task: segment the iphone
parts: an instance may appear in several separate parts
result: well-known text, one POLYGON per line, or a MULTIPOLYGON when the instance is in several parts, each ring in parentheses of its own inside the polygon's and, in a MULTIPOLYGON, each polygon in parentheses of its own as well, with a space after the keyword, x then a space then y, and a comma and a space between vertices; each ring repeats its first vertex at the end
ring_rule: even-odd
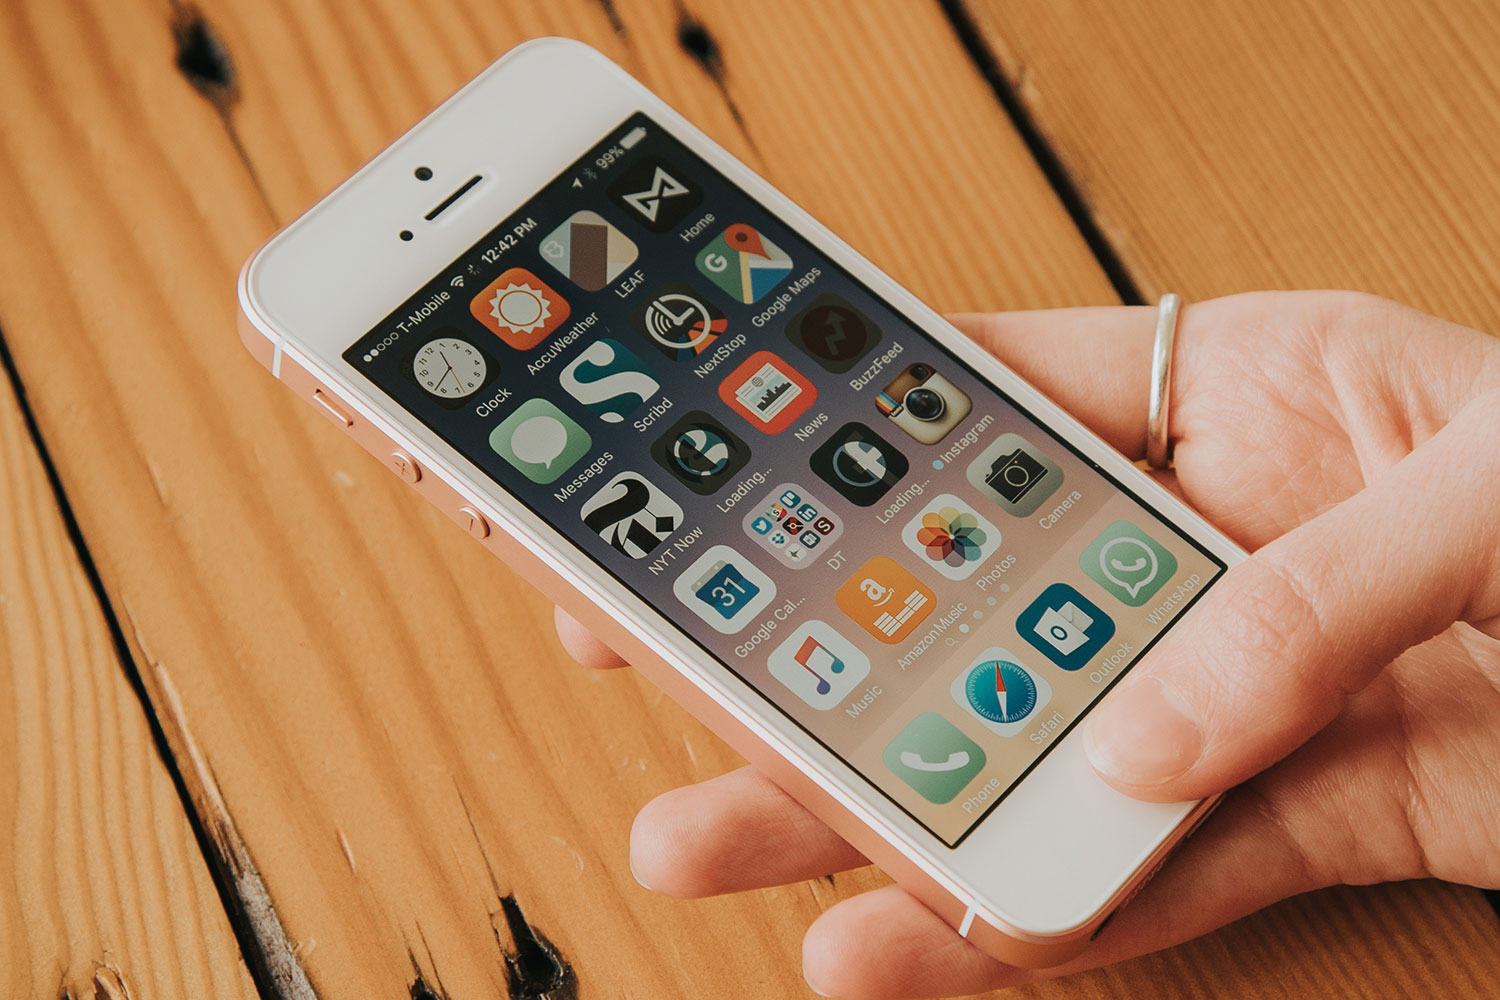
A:
POLYGON ((1086 764, 1079 727, 1092 707, 1241 555, 1232 543, 594 50, 570 40, 538 39, 507 54, 258 251, 240 274, 241 336, 260 362, 628 659, 971 941, 1005 962, 1046 966, 1076 954, 1212 803, 1143 803, 1114 792, 1086 764))

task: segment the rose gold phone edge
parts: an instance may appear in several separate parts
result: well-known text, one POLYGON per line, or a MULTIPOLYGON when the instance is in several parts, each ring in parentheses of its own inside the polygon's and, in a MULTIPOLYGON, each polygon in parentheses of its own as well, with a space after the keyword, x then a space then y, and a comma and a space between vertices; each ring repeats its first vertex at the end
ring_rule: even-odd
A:
MULTIPOLYGON (((901 846, 850 809, 788 755, 788 749, 772 745, 633 630, 613 611, 569 581, 525 543, 535 540, 529 529, 501 515, 484 497, 464 495, 435 470, 444 469, 447 460, 378 426, 392 421, 371 419, 367 403, 347 397, 310 354, 302 352, 258 310, 250 283, 252 268, 274 237, 249 257, 240 274, 238 328, 242 341, 256 360, 346 431, 369 452, 393 470, 557 604, 592 631, 674 699, 972 943, 999 960, 1026 967, 1053 967, 1081 953, 1111 915, 1143 886, 1173 848, 1194 830, 1220 801, 1217 797, 1199 802, 1141 862, 1089 919, 1061 934, 1037 934, 1011 924, 964 897, 909 856, 901 846)), ((494 73, 524 49, 560 41, 541 38, 507 53, 474 81, 494 73)), ((465 94, 461 91, 427 118, 434 118, 465 94)), ((720 149, 719 169, 734 158, 720 149)), ((405 137, 397 140, 371 164, 402 144, 405 137)), ((1192 525, 1195 539, 1204 537, 1198 525, 1192 525)), ((339 190, 360 180, 356 173, 339 190)), ((413 291, 423 278, 413 274, 413 291)), ((299 220, 333 197, 329 195, 299 220)), ((297 219, 282 232, 296 228, 297 219)))

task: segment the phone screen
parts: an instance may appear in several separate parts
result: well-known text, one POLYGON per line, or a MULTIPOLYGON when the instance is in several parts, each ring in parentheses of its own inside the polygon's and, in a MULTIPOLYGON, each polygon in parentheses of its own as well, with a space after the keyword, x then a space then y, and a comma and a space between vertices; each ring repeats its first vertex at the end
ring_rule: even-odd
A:
POLYGON ((546 521, 950 847, 958 843, 1221 574, 1223 565, 645 115, 623 122, 343 354, 349 364, 546 521))

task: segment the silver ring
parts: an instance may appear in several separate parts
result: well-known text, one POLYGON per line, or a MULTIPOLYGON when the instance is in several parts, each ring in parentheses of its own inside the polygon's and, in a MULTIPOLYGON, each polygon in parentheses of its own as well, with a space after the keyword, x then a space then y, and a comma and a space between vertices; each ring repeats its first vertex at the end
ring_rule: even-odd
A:
POLYGON ((1168 418, 1170 405, 1171 371, 1176 333, 1181 301, 1176 293, 1167 293, 1159 300, 1153 352, 1146 443, 1146 461, 1148 466, 1155 469, 1167 469, 1171 461, 1171 443, 1168 418))

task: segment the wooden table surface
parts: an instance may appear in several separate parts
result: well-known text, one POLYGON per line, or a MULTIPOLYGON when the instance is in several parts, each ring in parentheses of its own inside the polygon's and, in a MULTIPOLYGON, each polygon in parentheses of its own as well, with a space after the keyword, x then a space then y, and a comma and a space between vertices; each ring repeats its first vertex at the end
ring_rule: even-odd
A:
MULTIPOLYGON (((0 997, 198 998, 801 997, 799 937, 817 912, 884 879, 872 870, 717 900, 674 902, 639 889, 626 867, 629 821, 652 794, 735 767, 734 754, 633 674, 590 674, 560 652, 546 601, 251 362, 234 335, 234 276, 249 252, 496 56, 530 36, 564 34, 595 44, 939 309, 983 310, 1151 300, 1167 289, 1195 299, 1248 288, 1346 286, 1390 295, 1486 330, 1500 323, 1500 9, 1485 0, 904 0, 756 3, 644 0, 12 0, 0 7, 0 317, 8 382, 0 401, 0 997)), ((1479 891, 1433 882, 1312 893, 1157 956, 1017 992, 1034 997, 1500 996, 1500 925, 1479 891)))

